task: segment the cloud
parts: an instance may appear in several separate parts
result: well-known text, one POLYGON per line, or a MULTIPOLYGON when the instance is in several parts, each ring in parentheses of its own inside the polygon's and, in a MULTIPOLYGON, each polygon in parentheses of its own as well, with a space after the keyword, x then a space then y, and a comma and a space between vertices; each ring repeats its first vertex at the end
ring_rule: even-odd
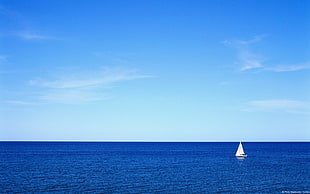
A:
POLYGON ((136 70, 132 69, 118 68, 101 68, 100 70, 88 72, 84 71, 77 72, 69 74, 63 75, 53 80, 34 79, 29 81, 29 85, 33 87, 38 87, 43 91, 38 96, 39 99, 46 102, 72 104, 84 103, 97 101, 104 100, 110 98, 110 96, 104 93, 107 88, 111 88, 111 85, 120 82, 131 80, 148 78, 153 76, 139 74, 136 70))
POLYGON ((14 100, 9 100, 5 102, 10 104, 25 105, 32 105, 36 103, 31 102, 22 101, 14 100))
POLYGON ((265 68, 266 71, 281 72, 299 71, 301 70, 310 69, 310 63, 306 63, 304 64, 288 65, 277 65, 279 66, 265 68))
POLYGON ((12 36, 21 38, 27 40, 40 40, 53 39, 55 38, 49 36, 43 35, 40 33, 38 33, 37 27, 30 25, 32 22, 24 15, 20 12, 16 10, 9 8, 5 7, 2 5, 0 5, 0 14, 5 22, 4 21, 4 26, 0 26, 2 27, 1 35, 5 37, 10 37, 12 36), (10 24, 11 25, 6 25, 6 24, 10 24))
POLYGON ((253 111, 282 111, 290 113, 309 113, 310 109, 309 110, 310 107, 308 102, 292 100, 282 99, 275 99, 273 100, 256 100, 248 102, 249 108, 248 110, 253 111))
POLYGON ((225 46, 231 47, 235 49, 237 53, 238 64, 242 66, 238 69, 241 71, 248 71, 254 69, 262 68, 264 67, 263 62, 264 62, 264 58, 258 54, 252 51, 251 46, 253 44, 261 41, 267 35, 257 35, 259 36, 254 36, 253 39, 247 40, 226 40, 222 42, 225 46))
MULTIPOLYGON (((1 66, 6 63, 8 57, 4 55, 0 55, 0 64, 1 66)), ((1 70, 0 69, 0 74, 4 74, 8 72, 7 71, 1 70)))
POLYGON ((250 103, 255 106, 257 107, 269 109, 275 109, 292 108, 299 108, 304 106, 305 104, 304 102, 291 100, 261 100, 259 101, 251 101, 250 103))
POLYGON ((109 99, 110 97, 102 92, 102 91, 89 90, 71 89, 54 89, 52 90, 48 90, 46 91, 42 94, 38 96, 39 99, 45 102, 53 103, 70 104, 80 104, 87 103, 109 99))
POLYGON ((48 81, 40 79, 30 80, 28 84, 33 85, 44 87, 51 88, 85 88, 102 86, 118 82, 129 80, 139 79, 151 77, 153 76, 146 75, 142 75, 138 74, 135 70, 124 69, 120 68, 105 68, 96 72, 92 72, 87 75, 69 75, 65 77, 51 81, 48 81))
POLYGON ((221 42, 228 47, 232 47, 237 53, 236 57, 238 61, 236 62, 242 67, 239 67, 239 71, 244 72, 252 70, 259 70, 260 72, 264 71, 277 72, 284 72, 299 71, 307 69, 310 69, 310 63, 297 64, 289 65, 267 65, 263 56, 257 52, 254 52, 253 49, 254 45, 262 41, 267 36, 265 34, 261 35, 255 36, 252 39, 248 40, 226 40, 221 42))
POLYGON ((262 68, 264 67, 262 63, 263 61, 263 59, 256 54, 253 53, 248 50, 241 50, 243 51, 239 51, 239 57, 238 55, 239 60, 239 63, 243 66, 240 69, 240 71, 245 71, 253 69, 262 68))
POLYGON ((226 85, 230 85, 232 83, 228 81, 223 81, 218 83, 220 84, 218 85, 222 85, 222 86, 226 85))
POLYGON ((38 40, 51 39, 51 37, 37 34, 33 33, 24 32, 19 34, 18 35, 18 36, 24 39, 29 40, 36 40, 34 39, 38 40))
POLYGON ((262 35, 257 35, 252 38, 253 39, 247 40, 237 40, 239 39, 231 40, 225 40, 221 42, 227 46, 236 47, 248 46, 246 45, 248 45, 262 41, 267 35, 265 34, 260 34, 262 35))

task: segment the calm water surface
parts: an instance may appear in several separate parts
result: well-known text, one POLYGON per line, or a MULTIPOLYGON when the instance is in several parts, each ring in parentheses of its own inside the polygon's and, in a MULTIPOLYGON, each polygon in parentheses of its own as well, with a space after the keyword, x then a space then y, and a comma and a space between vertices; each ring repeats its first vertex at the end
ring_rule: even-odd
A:
POLYGON ((253 193, 282 193, 282 191, 310 191, 310 143, 264 143, 244 142, 243 146, 249 157, 242 160, 234 158, 234 154, 240 142, 220 143, 138 143, 66 142, 0 142, 0 192, 87 192, 110 193, 218 193, 232 193, 236 192, 253 193))

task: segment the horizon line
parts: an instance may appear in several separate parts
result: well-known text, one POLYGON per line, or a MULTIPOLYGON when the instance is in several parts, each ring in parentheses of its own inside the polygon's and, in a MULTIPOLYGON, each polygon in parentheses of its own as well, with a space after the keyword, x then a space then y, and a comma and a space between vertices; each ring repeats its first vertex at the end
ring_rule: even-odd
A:
POLYGON ((176 143, 180 142, 180 143, 184 142, 185 143, 191 143, 191 142, 195 143, 195 142, 199 143, 199 142, 203 143, 214 142, 214 143, 219 142, 244 142, 310 142, 310 140, 0 140, 0 142, 96 142, 100 143, 99 142, 105 143, 103 142, 126 142, 130 143, 130 142, 134 143, 135 142, 140 143, 138 142, 144 143, 142 142, 149 143, 147 142, 153 143, 159 142, 158 143, 164 142, 163 143, 167 142, 167 143, 171 142, 171 143, 175 142, 176 143))

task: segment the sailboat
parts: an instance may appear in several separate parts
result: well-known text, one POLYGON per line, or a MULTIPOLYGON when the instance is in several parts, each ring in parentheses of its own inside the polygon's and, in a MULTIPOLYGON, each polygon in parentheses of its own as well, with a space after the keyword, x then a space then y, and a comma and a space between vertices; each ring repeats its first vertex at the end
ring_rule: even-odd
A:
POLYGON ((248 156, 244 153, 243 147, 241 141, 240 142, 238 148, 236 152, 235 156, 239 158, 240 156, 240 158, 244 158, 248 156))

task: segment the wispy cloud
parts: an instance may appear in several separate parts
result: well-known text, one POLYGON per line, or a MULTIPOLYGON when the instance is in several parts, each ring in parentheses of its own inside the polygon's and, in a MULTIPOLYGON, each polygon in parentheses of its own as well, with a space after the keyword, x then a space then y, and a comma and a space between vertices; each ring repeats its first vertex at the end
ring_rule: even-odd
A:
POLYGON ((288 65, 280 65, 273 67, 269 67, 265 68, 266 71, 281 72, 299 71, 301 70, 310 69, 310 63, 306 63, 302 64, 288 65))
POLYGON ((79 73, 79 75, 68 75, 65 77, 60 78, 55 80, 49 81, 44 80, 40 79, 30 80, 28 84, 33 85, 40 86, 50 88, 62 88, 64 89, 69 88, 67 89, 74 88, 86 88, 102 86, 118 82, 129 80, 139 79, 151 77, 153 76, 146 75, 142 75, 138 74, 136 70, 119 68, 104 68, 96 72, 91 72, 86 75, 79 73))
POLYGON ((282 99, 274 99, 272 100, 256 100, 248 102, 248 109, 246 110, 255 111, 281 111, 291 113, 310 113, 310 104, 307 102, 294 100, 282 99))
POLYGON ((84 103, 98 101, 106 99, 111 97, 105 93, 105 89, 116 83, 131 80, 148 78, 153 76, 139 74, 136 70, 131 69, 119 68, 103 68, 97 71, 87 72, 77 72, 73 74, 62 75, 62 76, 53 80, 44 80, 39 78, 29 81, 29 85, 35 87, 41 88, 42 92, 38 97, 41 100, 48 102, 70 104, 84 103))
POLYGON ((37 97, 44 102, 54 103, 69 104, 80 104, 89 103, 97 101, 99 101, 111 98, 110 96, 106 94, 102 91, 94 90, 68 89, 50 89, 52 90, 47 90, 43 93, 37 97))
POLYGON ((10 37, 12 36, 24 39, 25 40, 40 40, 53 39, 51 36, 43 35, 37 27, 30 25, 33 22, 30 22, 29 18, 20 12, 16 10, 0 5, 0 14, 6 22, 12 25, 6 25, 1 27, 3 27, 1 35, 5 37, 7 36, 10 37))
POLYGON ((222 42, 226 46, 234 48, 236 50, 237 54, 238 61, 237 62, 241 67, 238 69, 241 71, 246 71, 259 68, 263 68, 264 66, 263 64, 264 58, 258 54, 252 51, 250 45, 258 42, 262 41, 265 36, 266 38, 266 35, 258 35, 249 40, 226 40, 222 42))
POLYGON ((263 58, 258 55, 248 50, 242 50, 238 52, 239 63, 241 66, 240 71, 245 71, 253 69, 262 68, 264 67, 263 62, 263 58))
MULTIPOLYGON (((0 55, 0 64, 1 66, 6 63, 8 57, 4 55, 0 55)), ((8 72, 4 70, 0 70, 0 74, 4 74, 8 72)))
POLYGON ((42 35, 33 33, 25 32, 21 32, 23 33, 19 33, 18 36, 23 39, 28 40, 38 40, 51 39, 51 37, 49 36, 42 35))
POLYGON ((268 35, 264 34, 260 34, 262 35, 257 35, 252 38, 253 39, 245 40, 237 40, 239 39, 231 40, 225 40, 221 42, 227 46, 238 47, 246 46, 254 43, 256 43, 261 41, 268 35))
POLYGON ((37 103, 23 101, 15 100, 9 100, 4 102, 11 104, 24 105, 32 105, 37 103))
POLYGON ((310 63, 294 64, 288 65, 282 64, 284 65, 271 65, 266 63, 266 58, 259 53, 253 51, 253 46, 258 43, 262 41, 263 41, 266 36, 267 35, 262 35, 254 36, 252 39, 248 40, 226 40, 222 42, 223 44, 236 50, 237 55, 236 56, 237 60, 237 64, 240 64, 239 71, 244 72, 252 70, 258 70, 261 72, 265 71, 278 72, 284 72, 299 71, 307 69, 310 69, 310 63))
POLYGON ((225 86, 226 85, 230 85, 232 83, 228 81, 221 81, 223 82, 219 82, 219 85, 225 86))
POLYGON ((249 103, 257 107, 267 109, 272 109, 295 108, 301 108, 305 106, 305 103, 300 101, 290 100, 260 100, 256 101, 252 101, 249 103))

